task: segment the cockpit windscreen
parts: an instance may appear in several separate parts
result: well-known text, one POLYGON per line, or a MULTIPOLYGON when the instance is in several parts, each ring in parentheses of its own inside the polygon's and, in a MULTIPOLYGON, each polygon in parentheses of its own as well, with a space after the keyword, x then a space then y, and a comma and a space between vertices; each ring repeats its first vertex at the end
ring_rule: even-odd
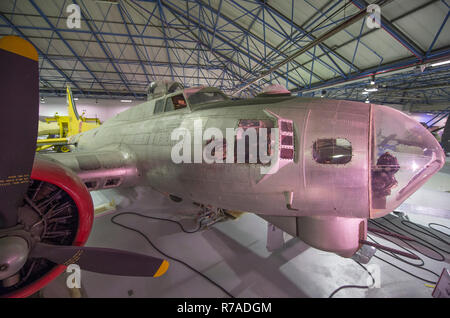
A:
POLYGON ((227 96, 226 95, 219 91, 207 91, 201 90, 197 92, 192 94, 188 97, 188 101, 190 105, 205 104, 205 103, 220 102, 228 100, 227 96))

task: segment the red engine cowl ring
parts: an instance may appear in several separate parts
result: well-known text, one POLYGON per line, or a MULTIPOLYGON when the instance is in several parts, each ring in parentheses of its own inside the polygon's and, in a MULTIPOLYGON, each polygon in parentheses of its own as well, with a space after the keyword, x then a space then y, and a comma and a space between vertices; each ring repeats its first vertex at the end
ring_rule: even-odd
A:
MULTIPOLYGON (((92 228, 94 212, 93 203, 90 195, 84 184, 81 181, 72 171, 51 160, 36 157, 33 167, 31 178, 33 182, 39 181, 57 187, 67 194, 75 204, 78 216, 76 233, 71 244, 77 246, 81 246, 85 244, 92 228)), ((9 297, 14 298, 27 297, 33 294, 48 284, 65 270, 66 267, 62 265, 55 265, 49 270, 41 275, 40 277, 29 282, 25 282, 17 288, 0 296, 1 297, 9 297)))

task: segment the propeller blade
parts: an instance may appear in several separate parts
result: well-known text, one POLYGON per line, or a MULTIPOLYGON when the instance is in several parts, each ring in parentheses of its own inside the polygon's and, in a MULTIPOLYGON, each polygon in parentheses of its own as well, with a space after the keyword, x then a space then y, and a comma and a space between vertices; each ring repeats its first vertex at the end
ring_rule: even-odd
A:
POLYGON ((0 159, 0 228, 7 228, 17 225, 17 209, 22 204, 24 195, 28 187, 35 153, 37 136, 39 103, 38 54, 32 44, 17 36, 6 36, 0 39, 0 94, 1 98, 0 113, 0 148, 2 152, 0 159))
POLYGON ((120 250, 105 248, 78 246, 51 245, 38 242, 31 252, 31 257, 38 258, 44 258, 55 263, 68 266, 73 263, 77 264, 84 270, 106 274, 122 276, 135 276, 158 277, 164 274, 167 270, 169 266, 169 262, 165 260, 146 255, 120 250))
POLYGON ((450 153, 450 116, 448 116, 447 119, 446 124, 445 124, 441 140, 442 146, 444 150, 446 153, 450 153))

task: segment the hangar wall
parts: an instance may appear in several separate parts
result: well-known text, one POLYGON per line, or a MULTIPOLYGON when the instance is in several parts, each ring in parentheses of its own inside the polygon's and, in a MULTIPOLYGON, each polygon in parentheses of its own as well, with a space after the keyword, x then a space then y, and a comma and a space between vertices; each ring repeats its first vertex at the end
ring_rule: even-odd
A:
MULTIPOLYGON (((102 122, 129 108, 143 102, 141 101, 133 101, 129 103, 123 103, 119 100, 95 99, 80 98, 80 99, 76 101, 77 109, 80 115, 85 111, 85 117, 99 118, 102 122)), ((66 101, 66 97, 45 97, 44 104, 41 100, 39 107, 39 116, 49 117, 55 115, 55 112, 62 116, 67 116, 68 114, 66 101)))

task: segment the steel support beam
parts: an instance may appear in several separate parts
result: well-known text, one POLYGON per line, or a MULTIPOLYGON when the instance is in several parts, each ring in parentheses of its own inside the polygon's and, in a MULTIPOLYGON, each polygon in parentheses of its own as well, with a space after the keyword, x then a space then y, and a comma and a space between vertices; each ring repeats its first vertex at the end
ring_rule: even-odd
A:
MULTIPOLYGON (((92 32, 87 30, 77 29, 76 28, 72 29, 66 29, 56 28, 54 29, 60 32, 87 34, 89 35, 94 34, 100 36, 109 36, 129 38, 130 35, 122 33, 109 32, 97 31, 92 32)), ((18 28, 26 30, 27 29, 31 30, 48 31, 53 31, 53 29, 48 27, 37 26, 17 25, 18 28)), ((132 34, 131 37, 140 39, 155 40, 164 40, 163 37, 148 35, 144 35, 132 34)), ((176 38, 168 38, 168 40, 183 43, 183 42, 190 43, 195 43, 195 41, 190 40, 186 39, 176 38)), ((9 27, 8 25, 0 25, 0 28, 9 27)))
POLYGON ((276 65, 272 67, 261 75, 249 82, 235 92, 235 94, 244 89, 263 78, 277 70, 284 65, 292 61, 296 58, 317 45, 321 43, 330 37, 358 21, 366 16, 366 10, 361 10, 360 12, 354 15, 342 23, 327 32, 313 41, 309 43, 297 52, 291 55, 276 65))
POLYGON ((70 51, 77 59, 89 73, 95 80, 105 91, 107 94, 108 92, 107 90, 100 81, 85 63, 82 59, 74 50, 71 46, 64 38, 59 31, 58 31, 45 14, 35 2, 34 0, 29 0, 29 1, 36 10, 46 22, 50 27, 58 36, 70 51))
MULTIPOLYGON (((41 57, 45 58, 48 62, 59 74, 65 78, 67 82, 69 82, 77 89, 82 93, 85 94, 84 90, 77 84, 73 81, 46 55, 40 48, 33 44, 36 49, 41 57)), ((24 39, 31 43, 34 43, 21 31, 5 16, 1 13, 0 14, 0 18, 2 18, 9 26, 11 28, 19 35, 24 39)))
MULTIPOLYGON (((223 69, 227 70, 233 77, 240 81, 243 80, 240 75, 232 70, 229 64, 233 65, 239 68, 243 68, 242 66, 231 60, 216 48, 210 48, 208 44, 204 43, 193 31, 191 26, 186 24, 181 18, 185 18, 189 23, 193 23, 196 28, 201 28, 200 24, 191 19, 183 13, 173 11, 173 9, 169 7, 164 4, 161 4, 166 7, 184 27, 188 30, 191 35, 189 36, 186 34, 185 36, 189 37, 192 41, 202 46, 206 49, 211 51, 212 54, 216 57, 218 62, 222 65, 223 69), (223 62, 222 59, 226 59, 228 63, 223 62)), ((145 12, 149 13, 147 9, 143 7, 136 3, 135 3, 141 9, 145 12)), ((243 69, 247 72, 250 71, 243 69)), ((217 67, 214 64, 213 67, 217 67)), ((224 39, 219 39, 222 41, 224 39)), ((186 60, 189 61, 189 58, 186 60)), ((183 66, 186 67, 186 64, 183 66)))
POLYGON ((304 93, 326 88, 339 86, 348 83, 355 81, 361 80, 369 76, 378 74, 382 75, 393 72, 401 72, 413 67, 429 61, 433 59, 441 59, 450 57, 450 48, 445 48, 445 49, 436 51, 430 53, 430 58, 422 62, 418 62, 416 57, 412 57, 389 63, 379 66, 372 68, 365 69, 360 72, 351 74, 346 80, 336 79, 331 79, 322 83, 318 83, 309 88, 294 90, 291 92, 300 92, 304 93))
MULTIPOLYGON (((407 49, 420 60, 423 60, 425 54, 419 47, 418 45, 405 35, 396 27, 390 22, 381 15, 381 19, 380 24, 382 28, 407 49)), ((365 0, 351 0, 353 4, 361 10, 366 10, 368 5, 365 0)))
MULTIPOLYGON (((233 26, 239 30, 244 34, 259 42, 261 44, 273 51, 277 54, 283 57, 287 57, 287 54, 285 54, 275 47, 263 39, 260 38, 254 34, 249 32, 248 28, 245 28, 239 24, 235 20, 221 14, 221 18, 223 19, 229 24, 233 26)), ((251 16, 255 19, 266 25, 265 21, 261 18, 254 14, 248 10, 244 10, 245 14, 251 16)), ((209 5, 201 1, 196 1, 201 5, 209 9, 213 13, 217 15, 219 12, 209 5)), ((310 70, 306 68, 303 64, 293 61, 297 65, 296 69, 300 68, 304 71, 310 74, 310 70)), ((266 68, 266 65, 262 63, 261 59, 253 59, 261 68, 266 68)), ((281 34, 279 30, 267 24, 267 27, 270 27, 274 32, 278 32, 278 34, 281 34)), ((284 73, 277 72, 278 77, 284 78, 284 73)), ((288 80, 296 86, 300 86, 300 83, 294 82, 290 79, 288 80)), ((323 79, 318 75, 313 73, 313 76, 322 81, 323 79)), ((302 76, 298 73, 299 77, 302 76)), ((264 13, 264 8, 262 12, 264 13)), ((248 54, 245 55, 249 56, 248 54)))
POLYGON ((160 0, 157 0, 157 5, 158 7, 161 24, 162 32, 163 30, 163 35, 166 46, 166 52, 169 64, 169 66, 171 74, 172 80, 174 80, 174 74, 172 66, 170 64, 171 64, 171 60, 170 53, 168 47, 168 43, 166 31, 166 25, 167 23, 166 18, 163 11, 162 5, 160 0))
MULTIPOLYGON (((102 42, 98 37, 94 31, 92 26, 90 25, 89 21, 83 12, 83 10, 80 10, 82 16, 85 21, 86 24, 96 40, 98 44, 107 58, 110 60, 111 64, 121 79, 125 87, 134 95, 135 95, 131 90, 128 85, 126 79, 123 78, 122 74, 117 68, 112 59, 106 50, 102 42)), ((77 2, 77 0, 73 0, 75 4, 79 5, 77 2)))
MULTIPOLYGON (((211 51, 214 55, 226 60, 228 62, 226 63, 223 62, 224 67, 228 69, 234 77, 241 81, 244 80, 242 76, 231 69, 227 64, 228 63, 232 64, 238 68, 243 70, 247 73, 251 73, 251 70, 248 69, 232 60, 227 56, 217 50, 217 48, 213 48, 211 51)), ((163 5, 169 9, 181 23, 188 27, 181 19, 180 17, 184 18, 191 23, 196 27, 205 31, 211 34, 211 32, 204 26, 194 20, 183 12, 168 6, 165 2, 163 5)), ((191 33, 196 40, 203 46, 208 48, 208 45, 202 41, 199 37, 194 34, 191 29, 191 33)), ((224 38, 220 35, 216 33, 216 38, 220 39, 222 42, 226 43, 224 38)), ((228 43, 233 49, 237 49, 237 48, 228 43)))
POLYGON ((118 10, 123 21, 123 25, 125 26, 127 33, 132 44, 134 49, 134 51, 138 60, 142 70, 145 75, 147 82, 151 83, 150 82, 148 75, 144 66, 141 60, 140 55, 137 48, 133 38, 131 35, 129 28, 122 11, 122 4, 120 3, 117 5, 118 9, 118 10))
MULTIPOLYGON (((342 75, 345 77, 345 72, 341 68, 330 55, 333 55, 346 64, 357 71, 358 69, 356 66, 341 55, 335 52, 325 44, 321 43, 319 47, 330 60, 342 75)), ((304 36, 308 37, 308 38, 313 41, 317 38, 311 34, 299 25, 293 21, 289 21, 294 29, 298 32, 304 36)), ((276 9, 271 5, 265 2, 265 6, 273 12, 277 16, 286 21, 287 21, 287 17, 284 16, 281 12, 276 9)))
POLYGON ((427 57, 430 51, 431 53, 431 51, 440 35, 442 30, 447 22, 450 15, 450 9, 447 13, 445 18, 440 27, 433 40, 426 53, 426 55, 427 57))
MULTIPOLYGON (((245 56, 250 58, 254 63, 260 64, 260 60, 253 56, 249 54, 253 52, 244 52, 242 48, 237 46, 237 44, 235 40, 224 36, 223 34, 216 33, 216 38, 220 39, 224 43, 232 48, 233 50, 238 51, 245 56)), ((201 29, 210 34, 213 32, 206 27, 202 25, 194 20, 184 12, 177 6, 171 3, 170 4, 165 0, 164 5, 172 10, 176 14, 181 16, 192 23, 197 27, 201 29)), ((289 81, 296 86, 300 86, 300 84, 291 80, 289 81)), ((283 74, 277 71, 277 75, 281 78, 283 78, 283 74)), ((226 59, 235 64, 236 62, 225 56, 226 59)), ((245 33, 249 32, 241 27, 241 31, 245 33)), ((247 69, 246 72, 252 74, 253 72, 247 69)), ((240 67, 245 69, 241 64, 240 67)), ((310 70, 305 69, 306 72, 310 70)))

